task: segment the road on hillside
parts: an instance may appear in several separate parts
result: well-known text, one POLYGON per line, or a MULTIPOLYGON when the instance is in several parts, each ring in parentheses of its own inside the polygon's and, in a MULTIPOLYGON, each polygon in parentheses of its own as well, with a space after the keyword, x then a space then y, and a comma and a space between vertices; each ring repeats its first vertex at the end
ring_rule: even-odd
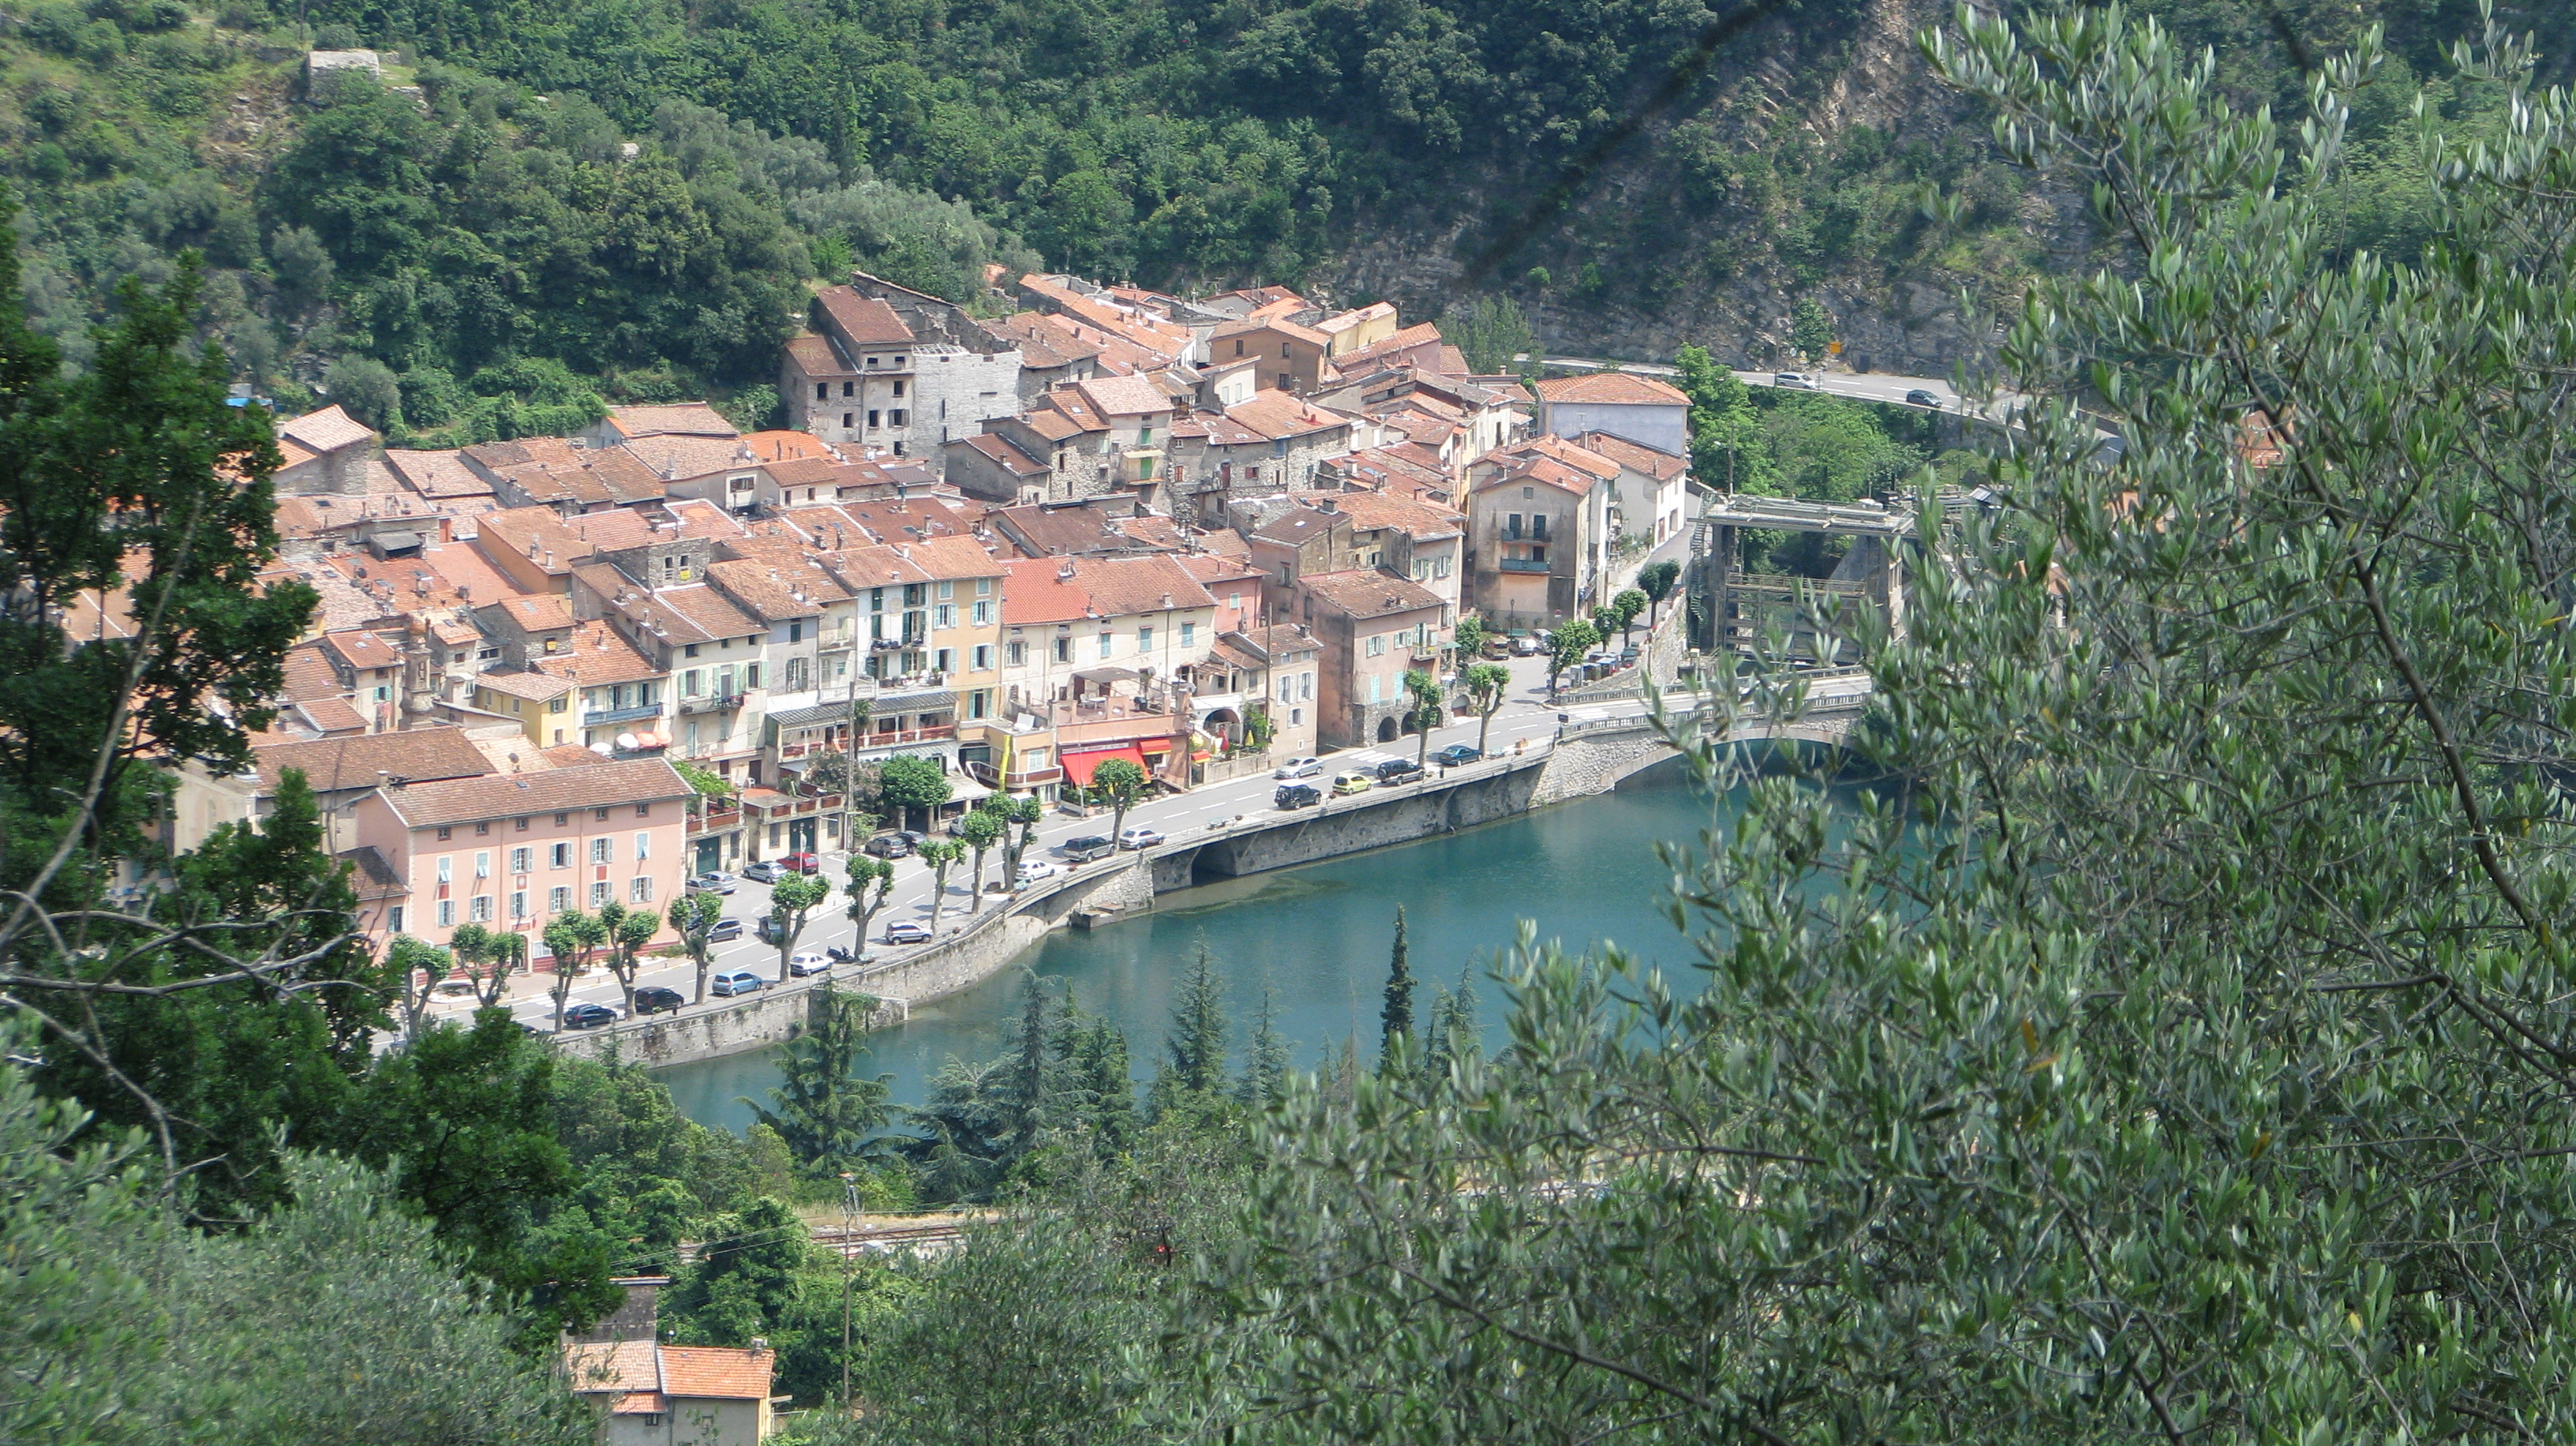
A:
MULTIPOLYGON (((1505 754, 1518 745, 1539 750, 1553 738, 1561 711, 1578 722, 1645 712, 1643 700, 1628 699, 1561 710, 1547 700, 1544 658, 1513 658, 1511 698, 1492 720, 1489 751, 1505 754)), ((1128 811, 1127 825, 1150 825, 1179 840, 1219 819, 1267 817, 1276 783, 1267 772, 1140 803, 1128 811)), ((743 937, 714 950, 712 973, 745 968, 775 984, 781 971, 778 949, 758 940, 754 930, 769 906, 768 886, 744 879, 727 899, 726 915, 743 921, 743 937)), ((875 917, 868 949, 880 963, 895 962, 914 950, 882 944, 883 927, 897 921, 930 922, 933 872, 915 858, 896 861, 898 884, 888 904, 875 917)), ((835 887, 831 899, 814 911, 796 949, 857 948, 854 925, 845 915, 846 856, 824 854, 822 871, 835 887)), ((1030 857, 1064 863, 1052 850, 1072 837, 1109 833, 1112 819, 1106 811, 1080 819, 1051 810, 1039 829, 1030 857)), ((551 974, 514 977, 507 1003, 516 1019, 543 1030, 552 1026, 551 974)), ((1367 767, 1374 759, 1415 756, 1414 739, 1323 754, 1326 778, 1339 767, 1367 767)), ((691 997, 695 990, 695 965, 683 958, 653 961, 639 974, 638 987, 661 985, 691 997)), ((569 1000, 623 1006, 623 992, 603 968, 577 981, 569 1000)), ((972 900, 962 863, 951 870, 941 924, 949 929, 964 921, 972 900)), ((1431 751, 1453 744, 1477 744, 1480 720, 1471 715, 1432 732, 1431 751)), ((439 1001, 433 1016, 460 1020, 472 1011, 472 1001, 439 1001)), ((998 848, 987 855, 985 878, 996 878, 1001 862, 998 848)), ((1007 903, 1005 895, 987 894, 987 910, 1007 903)))

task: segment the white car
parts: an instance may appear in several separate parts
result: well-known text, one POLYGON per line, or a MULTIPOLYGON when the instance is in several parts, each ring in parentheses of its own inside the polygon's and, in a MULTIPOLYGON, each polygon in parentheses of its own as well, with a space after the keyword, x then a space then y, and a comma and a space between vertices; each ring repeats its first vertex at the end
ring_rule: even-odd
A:
POLYGON ((1165 841, 1165 835, 1158 830, 1144 826, 1130 827, 1118 836, 1118 847, 1128 850, 1140 850, 1155 846, 1165 841))
POLYGON ((932 937, 930 929, 924 924, 911 921, 889 923, 884 934, 884 942, 890 945, 904 945, 928 943, 932 937))
POLYGON ((1323 770, 1320 760, 1312 757, 1292 758, 1274 771, 1274 780, 1287 781, 1319 776, 1323 770))
POLYGON ((795 952, 788 961, 788 973, 790 977, 805 977, 826 972, 830 969, 832 961, 825 953, 819 950, 806 949, 795 952))
POLYGON ((1791 372, 1781 372, 1774 375, 1773 383, 1776 388, 1790 389, 1821 390, 1820 379, 1816 375, 1791 372))
POLYGON ((1041 859, 1031 859, 1023 862, 1018 871, 1018 882, 1023 885, 1058 876, 1064 871, 1057 864, 1041 859))

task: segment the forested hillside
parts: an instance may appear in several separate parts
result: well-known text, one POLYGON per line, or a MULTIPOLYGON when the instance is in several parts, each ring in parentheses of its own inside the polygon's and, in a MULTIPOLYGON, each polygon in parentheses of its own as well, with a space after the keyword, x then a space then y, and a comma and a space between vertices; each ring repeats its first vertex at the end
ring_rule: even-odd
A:
MULTIPOLYGON (((1651 357, 1703 340, 1723 359, 1755 358, 1796 299, 1821 298, 1865 363, 1936 366, 1963 344, 1948 309, 1962 285, 2001 300, 2030 272, 2085 260, 2089 237, 2073 210, 1995 162, 1976 115, 1928 81, 1909 36, 1940 13, 1929 0, 1774 0, 1741 8, 1638 0, 1235 0, 1123 4, 610 0, 326 0, 286 10, 233 0, 211 13, 171 0, 37 0, 0 10, 0 159, 27 212, 30 293, 42 327, 74 345, 119 275, 159 275, 182 246, 208 254, 210 322, 245 377, 284 394, 323 380, 364 415, 461 437, 528 428, 617 399, 733 391, 748 420, 803 281, 855 261, 929 290, 968 298, 987 264, 1049 266, 1173 287, 1283 280, 1396 299, 1427 315, 1465 294, 1510 293, 1531 310, 1549 346, 1651 357), (303 50, 370 44, 395 57, 385 93, 352 84, 330 105, 296 91, 303 50), (1925 182, 1954 196, 1938 217, 1922 205, 1925 182)), ((2150 7, 2219 49, 2221 78, 2238 99, 2291 101, 2305 63, 2385 18, 2395 57, 2360 116, 2363 144, 2389 153, 2356 198, 2361 239, 2410 226, 2407 104, 2473 7, 2178 0, 2150 7)), ((2564 0, 2535 0, 2517 20, 2549 33, 2564 0)))

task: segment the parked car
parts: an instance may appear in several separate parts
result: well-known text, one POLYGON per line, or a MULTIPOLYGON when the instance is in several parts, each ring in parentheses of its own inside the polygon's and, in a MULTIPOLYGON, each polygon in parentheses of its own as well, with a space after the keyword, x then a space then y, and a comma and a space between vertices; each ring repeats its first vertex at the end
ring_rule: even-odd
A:
POLYGON ((596 1003, 583 1002, 570 1005, 565 1011, 563 1019, 564 1027, 571 1029, 593 1029, 616 1023, 622 1016, 622 1012, 614 1006, 596 1003))
POLYGON ((710 929, 708 937, 710 943, 722 943, 739 939, 743 930, 742 921, 738 918, 725 918, 717 921, 715 925, 710 929))
POLYGON ((458 1000, 476 997, 476 987, 472 981, 460 979, 444 980, 436 985, 433 992, 438 998, 458 1000))
POLYGON ((910 945, 927 943, 932 940, 931 929, 923 923, 911 921, 903 921, 889 924, 885 930, 884 941, 890 945, 910 945))
POLYGON ((800 978, 827 972, 833 962, 823 951, 814 949, 803 949, 792 954, 788 962, 788 976, 800 978))
POLYGON ((1511 650, 1514 655, 1526 657, 1537 656, 1544 652, 1544 645, 1539 638, 1533 635, 1524 634, 1511 639, 1511 650))
POLYGON ((1029 859, 1022 862, 1018 871, 1018 882, 1023 885, 1057 876, 1064 871, 1057 865, 1042 859, 1029 859))
POLYGON ((1313 785, 1298 783, 1282 784, 1274 793, 1274 809, 1291 810, 1318 805, 1323 800, 1323 792, 1313 785))
POLYGON ((675 1011, 683 1007, 687 1002, 686 997, 674 989, 655 986, 638 989, 635 993, 635 1008, 638 1015, 675 1011))
POLYGON ((821 862, 819 856, 811 852, 796 852, 785 856, 779 861, 782 867, 799 874, 811 875, 820 872, 821 862))
POLYGON ((1284 781, 1296 780, 1318 776, 1322 771, 1320 760, 1312 757, 1301 757, 1290 759, 1280 767, 1274 770, 1274 779, 1284 781))
POLYGON ((1343 771, 1334 776, 1331 783, 1331 792, 1336 796, 1364 793, 1374 786, 1374 778, 1370 774, 1357 771, 1343 771))
POLYGON ((710 982, 710 992, 717 997, 734 997, 755 992, 765 987, 767 982, 757 974, 747 970, 732 970, 718 973, 710 982))
POLYGON ((1140 850, 1158 845, 1165 841, 1165 835, 1160 831, 1147 826, 1137 826, 1129 828, 1119 835, 1117 844, 1120 849, 1140 850))
POLYGON ((868 839, 861 849, 865 853, 884 860, 894 860, 909 857, 915 852, 915 846, 910 835, 904 832, 893 832, 878 835, 868 839))
POLYGON ((1443 748, 1430 755, 1434 762, 1446 767, 1459 767, 1479 761, 1484 755, 1477 749, 1469 745, 1459 744, 1443 748))
POLYGON ((742 869, 741 878, 764 884, 774 884, 779 878, 784 877, 787 871, 776 861, 764 860, 751 863, 742 869))
POLYGON ((1386 787, 1415 782, 1423 779, 1424 769, 1412 759, 1391 759, 1379 764, 1375 771, 1375 782, 1386 787))
POLYGON ((1773 383, 1775 387, 1790 389, 1820 390, 1820 382, 1815 375, 1790 372, 1783 372, 1774 374, 1773 383))
POLYGON ((714 871, 686 880, 684 891, 691 894, 707 894, 732 895, 739 885, 735 875, 720 871, 714 871))
POLYGON ((1941 398, 1929 390, 1917 388, 1907 391, 1904 400, 1906 404, 1937 410, 1944 406, 1941 398))
POLYGON ((763 914, 758 920, 755 933, 761 943, 775 945, 781 942, 783 937, 782 925, 775 915, 763 914))
POLYGON ((1513 640, 1506 636, 1489 636, 1483 644, 1482 653, 1485 658, 1498 660, 1510 656, 1513 649, 1513 640))
POLYGON ((1085 863, 1110 856, 1116 851, 1115 841, 1108 837, 1095 835, 1074 838, 1059 846, 1057 852, 1073 863, 1085 863))

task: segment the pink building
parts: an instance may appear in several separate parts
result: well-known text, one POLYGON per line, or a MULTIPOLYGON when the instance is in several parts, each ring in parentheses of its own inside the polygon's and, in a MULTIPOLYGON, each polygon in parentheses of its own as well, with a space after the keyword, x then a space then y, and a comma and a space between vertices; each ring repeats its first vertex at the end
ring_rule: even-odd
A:
POLYGON ((659 914, 681 890, 685 876, 683 838, 690 787, 667 762, 652 758, 534 772, 380 787, 353 807, 360 877, 374 881, 362 919, 372 941, 380 946, 398 932, 444 946, 457 925, 470 922, 531 936, 531 959, 542 953, 541 932, 550 917, 577 909, 593 911, 609 900, 659 914))

